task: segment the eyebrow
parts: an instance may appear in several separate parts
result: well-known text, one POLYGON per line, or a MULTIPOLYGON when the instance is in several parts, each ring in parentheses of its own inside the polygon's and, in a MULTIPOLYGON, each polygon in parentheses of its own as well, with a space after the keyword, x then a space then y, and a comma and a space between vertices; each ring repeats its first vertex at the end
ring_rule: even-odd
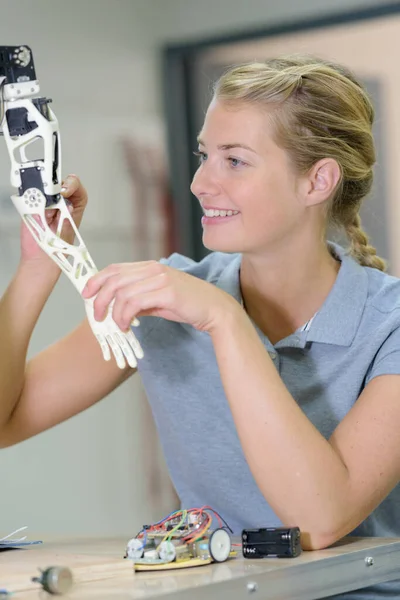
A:
MULTIPOLYGON (((235 148, 242 148, 250 151, 254 153, 256 153, 256 151, 250 147, 244 144, 240 143, 231 143, 229 144, 225 144, 219 145, 216 147, 220 150, 229 150, 235 148)), ((205 143, 198 136, 197 141, 199 145, 205 146, 205 143)))

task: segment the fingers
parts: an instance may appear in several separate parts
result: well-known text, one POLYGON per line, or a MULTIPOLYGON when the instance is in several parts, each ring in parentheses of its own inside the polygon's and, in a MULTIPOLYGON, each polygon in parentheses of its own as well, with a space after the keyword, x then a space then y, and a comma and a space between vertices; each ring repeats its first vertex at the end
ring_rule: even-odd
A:
POLYGON ((162 290, 164 302, 168 302, 168 297, 172 294, 171 279, 171 269, 155 261, 111 265, 90 278, 82 292, 84 299, 93 298, 93 316, 96 321, 102 321, 106 316, 108 311, 112 309, 112 317, 115 323, 124 331, 129 330, 136 316, 141 309, 145 310, 152 307, 146 303, 140 304, 138 298, 148 298, 146 295, 152 292, 162 290))
POLYGON ((103 356, 106 361, 110 361, 111 357, 110 349, 107 343, 104 335, 100 334, 96 334, 96 337, 101 348, 103 355, 103 356))
POLYGON ((83 187, 78 177, 73 174, 69 174, 62 182, 61 192, 65 198, 69 198, 71 195, 75 194, 80 187, 83 187))
POLYGON ((73 174, 69 174, 62 183, 61 192, 63 196, 66 200, 70 200, 73 206, 85 206, 87 202, 87 192, 85 188, 82 184, 78 176, 73 174))
POLYGON ((113 319, 124 332, 129 329, 133 320, 141 311, 156 308, 169 308, 170 306, 173 292, 164 277, 157 276, 131 285, 118 291, 113 301, 112 314, 113 319))
POLYGON ((82 291, 82 296, 85 298, 90 298, 97 294, 102 287, 105 286, 106 282, 111 278, 119 275, 124 267, 124 265, 111 265, 100 271, 89 279, 86 284, 82 291))
POLYGON ((129 327, 132 320, 137 314, 144 312, 147 314, 157 316, 160 311, 173 313, 174 301, 174 293, 172 288, 162 287, 149 291, 134 295, 124 303, 116 301, 113 310, 113 318, 122 331, 126 331, 129 327))
POLYGON ((137 366, 137 362, 133 348, 127 335, 126 336, 117 332, 114 334, 122 350, 126 360, 128 364, 131 368, 135 368, 137 366))
POLYGON ((96 319, 99 312, 99 319, 103 318, 112 302, 112 317, 122 330, 126 330, 129 328, 132 320, 136 315, 133 308, 131 312, 131 317, 127 320, 122 318, 122 314, 127 304, 131 304, 135 306, 134 302, 135 298, 140 297, 146 293, 165 288, 166 284, 165 278, 161 275, 155 275, 155 276, 138 281, 132 283, 131 279, 119 279, 118 282, 122 285, 116 289, 113 284, 115 280, 110 280, 109 286, 105 286, 101 289, 94 302, 94 312, 96 319))
POLYGON ((89 279, 86 285, 82 291, 82 296, 85 298, 93 297, 101 291, 103 300, 96 298, 98 310, 104 305, 108 306, 117 291, 123 287, 133 283, 165 273, 168 268, 155 261, 142 261, 144 262, 115 264, 105 268, 89 279))
POLYGON ((117 331, 110 334, 95 334, 101 348, 103 354, 103 358, 108 362, 111 358, 111 350, 119 368, 124 369, 127 363, 131 368, 137 368, 137 359, 143 358, 144 354, 140 344, 131 331, 126 334, 122 334, 117 331))
POLYGON ((126 333, 126 337, 135 355, 138 359, 143 358, 144 355, 143 350, 139 342, 130 329, 129 332, 126 333))

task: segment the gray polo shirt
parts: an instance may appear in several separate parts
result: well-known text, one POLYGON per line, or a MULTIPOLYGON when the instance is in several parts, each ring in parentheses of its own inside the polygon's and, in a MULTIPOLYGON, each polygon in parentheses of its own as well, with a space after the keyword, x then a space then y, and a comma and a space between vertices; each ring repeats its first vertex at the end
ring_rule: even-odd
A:
MULTIPOLYGON (((152 410, 171 477, 183 507, 211 506, 223 516, 237 534, 247 527, 278 526, 282 524, 261 493, 250 471, 241 447, 228 403, 223 390, 210 336, 187 325, 152 317, 144 317, 135 332, 142 344, 146 356, 139 362, 139 369, 152 410)), ((335 245, 334 249, 341 263, 336 281, 329 295, 308 328, 298 331, 273 345, 257 327, 258 333, 288 390, 310 420, 325 438, 329 438, 338 424, 352 407, 366 384, 374 377, 384 374, 400 374, 400 280, 374 269, 362 267, 335 245)), ((241 256, 237 254, 212 253, 198 263, 176 253, 162 262, 209 282, 231 294, 237 301, 241 301, 239 275, 241 256)), ((355 530, 354 535, 367 536, 400 536, 400 488, 399 484, 371 515, 355 530)), ((400 596, 400 582, 394 591, 394 583, 353 593, 348 598, 382 598, 380 590, 400 596)), ((293 502, 297 492, 293 489, 293 502)))

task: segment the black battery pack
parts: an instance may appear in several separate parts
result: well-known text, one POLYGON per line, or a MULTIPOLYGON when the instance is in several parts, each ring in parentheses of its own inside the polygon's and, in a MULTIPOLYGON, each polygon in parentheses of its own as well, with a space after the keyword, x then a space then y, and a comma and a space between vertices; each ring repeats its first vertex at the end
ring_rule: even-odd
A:
POLYGON ((242 531, 242 552, 244 557, 249 559, 270 557, 271 558, 293 558, 301 555, 300 530, 298 527, 284 528, 272 528, 246 529, 242 531))

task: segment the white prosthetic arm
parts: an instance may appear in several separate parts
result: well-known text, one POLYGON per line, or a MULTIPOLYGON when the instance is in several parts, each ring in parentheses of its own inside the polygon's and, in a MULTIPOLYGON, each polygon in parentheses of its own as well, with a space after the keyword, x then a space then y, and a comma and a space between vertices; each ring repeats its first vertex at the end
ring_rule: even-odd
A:
MULTIPOLYGON (((37 243, 64 272, 80 294, 89 278, 98 271, 71 216, 65 201, 61 194, 61 154, 58 121, 49 106, 50 99, 34 97, 39 93, 39 83, 34 76, 34 68, 30 50, 27 46, 19 47, 0 47, 0 126, 5 139, 11 162, 11 184, 20 194, 11 196, 14 205, 37 243), (57 232, 53 232, 47 224, 45 210, 60 210, 57 232), (61 235, 65 221, 69 222, 76 236, 75 244, 69 244, 62 239, 61 235), (38 144, 41 140, 43 158, 29 159, 26 154, 27 147, 34 143, 38 144), (5 66, 3 70, 8 76, 1 76, 2 59, 5 66), (22 71, 23 75, 15 76, 22 71)), ((137 359, 143 358, 143 351, 132 331, 122 332, 112 318, 112 306, 104 320, 99 322, 94 319, 93 299, 83 299, 88 320, 101 348, 105 360, 111 360, 111 351, 118 365, 122 370, 127 364, 134 368, 137 364, 137 359)), ((133 325, 139 324, 135 318, 133 325)))

